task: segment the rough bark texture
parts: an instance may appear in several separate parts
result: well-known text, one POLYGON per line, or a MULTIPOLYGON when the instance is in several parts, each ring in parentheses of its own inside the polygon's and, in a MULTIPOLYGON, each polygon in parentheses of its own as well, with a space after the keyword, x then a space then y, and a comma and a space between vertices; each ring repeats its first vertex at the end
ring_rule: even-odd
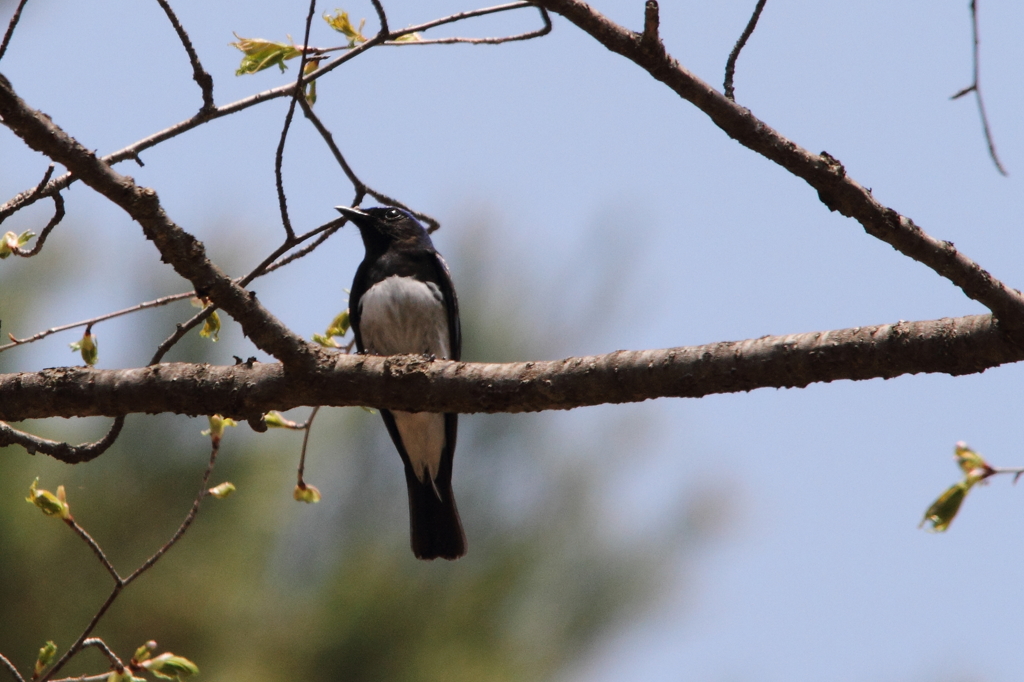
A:
MULTIPOLYGON (((308 372, 291 372, 279 364, 242 364, 230 367, 176 363, 126 370, 99 370, 82 367, 48 369, 40 372, 0 375, 0 419, 9 421, 56 416, 66 417, 170 412, 193 415, 217 413, 247 419, 274 409, 282 410, 302 405, 367 405, 380 408, 445 412, 522 412, 640 401, 664 397, 695 397, 773 387, 802 387, 812 383, 847 379, 858 380, 927 372, 966 374, 1024 359, 1024 351, 1007 339, 990 315, 920 322, 909 322, 659 350, 629 351, 552 361, 494 364, 430 361, 418 356, 379 357, 340 355, 332 363, 308 372)), ((0 445, 10 442, 0 430, 0 445)))

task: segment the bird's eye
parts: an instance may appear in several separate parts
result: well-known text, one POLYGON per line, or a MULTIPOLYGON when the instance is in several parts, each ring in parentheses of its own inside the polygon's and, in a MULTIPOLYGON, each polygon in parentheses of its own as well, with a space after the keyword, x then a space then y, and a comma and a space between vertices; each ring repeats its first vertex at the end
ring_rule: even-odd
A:
POLYGON ((385 218, 388 220, 396 220, 402 217, 402 213, 399 209, 391 208, 385 214, 385 218))

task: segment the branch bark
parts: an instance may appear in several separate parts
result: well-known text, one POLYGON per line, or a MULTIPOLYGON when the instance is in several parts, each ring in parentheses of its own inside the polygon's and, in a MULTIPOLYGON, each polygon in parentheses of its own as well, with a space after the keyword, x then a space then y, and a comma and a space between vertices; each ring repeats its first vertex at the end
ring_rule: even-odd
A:
POLYGON ((828 209, 856 219, 869 234, 889 244, 902 253, 924 264, 962 289, 967 296, 981 303, 1001 320, 1005 328, 1024 338, 1024 296, 992 276, 967 256, 957 251, 952 242, 939 240, 927 234, 910 219, 876 201, 869 190, 848 176, 840 162, 825 152, 814 154, 781 135, 751 113, 694 75, 668 54, 661 42, 643 40, 643 34, 619 26, 580 0, 537 0, 535 4, 563 16, 612 51, 631 60, 710 117, 713 122, 733 139, 781 166, 810 185, 828 209))
POLYGON ((165 213, 154 190, 137 186, 132 178, 120 174, 56 125, 48 116, 30 107, 18 97, 7 79, 0 75, 0 119, 31 148, 64 165, 73 175, 123 209, 142 227, 145 235, 156 246, 163 260, 171 265, 177 273, 191 282, 197 292, 207 296, 239 322, 245 334, 261 349, 288 365, 309 368, 316 362, 317 349, 292 332, 257 301, 254 294, 239 286, 206 257, 203 244, 172 221, 165 213))
MULTIPOLYGON (((841 379, 858 380, 924 372, 966 374, 1024 359, 1024 298, 954 248, 927 235, 909 219, 880 204, 827 153, 810 154, 677 64, 657 36, 656 2, 648 2, 643 34, 617 26, 579 0, 537 0, 536 5, 562 14, 613 51, 625 55, 703 111, 730 136, 809 182, 827 207, 859 220, 866 231, 953 281, 971 297, 986 305, 994 315, 895 324, 659 350, 621 351, 600 356, 496 365, 434 361, 415 356, 381 357, 329 355, 295 335, 205 257, 204 245, 167 218, 153 189, 139 187, 19 99, 7 81, 0 75, 0 119, 31 147, 68 167, 70 174, 116 203, 141 225, 166 262, 241 324, 246 336, 284 364, 242 364, 231 367, 170 363, 122 371, 66 368, 0 376, 0 419, 12 421, 59 416, 118 416, 133 413, 219 414, 253 420, 269 410, 308 405, 368 405, 389 409, 463 412, 520 412, 638 401, 662 397, 696 397, 768 387, 798 387, 841 379)), ((0 422, 0 445, 20 442, 15 431, 0 422)), ((322 73, 341 63, 340 58, 316 73, 322 73)))
MULTIPOLYGON (((391 409, 470 413, 523 412, 640 401, 664 397, 697 397, 769 387, 785 388, 843 379, 858 380, 921 373, 971 374, 1009 362, 1024 361, 1024 351, 1006 336, 991 315, 982 315, 798 334, 658 350, 630 351, 552 361, 491 364, 427 360, 419 356, 386 357, 341 355, 309 372, 290 372, 278 364, 247 363, 231 366, 173 363, 134 369, 98 370, 84 367, 47 369, 40 372, 0 375, 0 419, 11 421, 48 417, 116 416, 131 413, 219 414, 245 419, 276 409, 318 405, 342 406, 363 405, 391 409)), ((9 427, 0 424, 0 445, 12 442, 9 427)))

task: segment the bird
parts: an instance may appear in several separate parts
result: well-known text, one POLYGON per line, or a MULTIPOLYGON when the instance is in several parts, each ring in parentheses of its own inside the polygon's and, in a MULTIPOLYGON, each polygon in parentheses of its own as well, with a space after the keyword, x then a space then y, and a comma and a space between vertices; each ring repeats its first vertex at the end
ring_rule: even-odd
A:
MULTIPOLYGON (((366 253, 356 271, 349 296, 349 314, 357 349, 362 354, 376 355, 419 354, 438 359, 459 360, 461 356, 461 331, 456 293, 447 263, 435 249, 426 229, 407 210, 391 207, 356 208, 341 206, 335 208, 359 229, 366 253)), ((409 412, 381 409, 380 413, 404 465, 408 494, 412 551, 419 560, 456 559, 466 554, 466 540, 452 489, 452 465, 456 443, 457 413, 409 412)))

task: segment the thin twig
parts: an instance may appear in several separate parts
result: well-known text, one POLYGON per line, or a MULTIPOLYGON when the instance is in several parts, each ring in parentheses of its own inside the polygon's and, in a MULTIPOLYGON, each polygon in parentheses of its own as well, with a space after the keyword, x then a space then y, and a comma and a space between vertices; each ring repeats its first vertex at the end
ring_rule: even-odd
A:
MULTIPOLYGON (((77 640, 42 678, 39 682, 47 682, 75 655, 89 642, 89 636, 123 589, 154 565, 186 532, 196 517, 202 501, 207 495, 209 481, 219 449, 220 439, 212 438, 211 454, 204 474, 199 492, 183 522, 169 540, 138 568, 128 576, 122 579, 105 558, 94 541, 89 544, 108 568, 115 580, 114 588, 77 640)), ((80 531, 80 535, 85 539, 92 540, 85 531, 80 531)))
POLYGON ((0 59, 2 59, 11 40, 15 29, 19 21, 23 8, 27 4, 27 0, 20 0, 20 1, 13 14, 3 38, 0 44, 0 59))
MULTIPOLYGON (((371 1, 378 16, 380 27, 378 33, 383 36, 389 36, 389 30, 388 23, 385 11, 380 1, 381 0, 371 0, 371 1)), ((303 45, 308 44, 308 33, 307 38, 303 45)))
POLYGON ((309 417, 302 427, 304 431, 303 441, 301 451, 299 464, 297 474, 297 484, 301 489, 305 489, 306 485, 304 481, 304 468, 308 442, 313 422, 320 408, 317 406, 313 408, 309 417))
MULTIPOLYGON (((296 237, 287 211, 287 200, 283 185, 283 175, 282 171, 284 150, 288 133, 294 114, 296 104, 299 99, 305 99, 303 84, 308 56, 307 50, 303 50, 300 55, 300 63, 291 101, 284 122, 275 156, 275 180, 282 223, 286 233, 286 242, 291 242, 296 237)), ((312 21, 315 11, 316 0, 310 0, 310 4, 306 22, 303 45, 308 44, 312 21)))
MULTIPOLYGON (((263 91, 228 104, 205 111, 162 130, 102 158, 105 163, 112 165, 128 160, 138 160, 140 153, 206 123, 276 98, 293 95, 294 83, 289 83, 263 91)), ((77 179, 70 173, 65 173, 59 177, 49 182, 41 193, 34 190, 22 192, 0 205, 0 221, 43 197, 66 188, 77 179)), ((478 10, 456 14, 389 34, 392 38, 473 17, 533 6, 530 2, 517 2, 478 10)), ((386 42, 378 35, 321 66, 315 71, 304 76, 303 82, 308 83, 316 80, 379 44, 386 42)))
POLYGON ((294 114, 295 104, 294 98, 289 105, 275 155, 275 163, 274 167, 275 183, 282 223, 286 234, 286 241, 290 242, 295 236, 288 213, 286 196, 284 191, 282 170, 284 149, 288 131, 294 114))
POLYGON ((976 4, 977 0, 971 0, 970 6, 973 42, 973 83, 955 94, 950 99, 955 100, 969 93, 974 92, 983 128, 983 132, 991 158, 999 173, 1008 177, 1008 173, 1004 168, 998 157, 989 124, 983 100, 980 84, 980 48, 979 31, 976 4))
POLYGON ((429 224, 428 232, 433 232, 440 228, 440 223, 429 215, 413 210, 398 200, 375 190, 367 185, 354 173, 334 140, 333 136, 313 110, 306 100, 300 100, 300 104, 307 119, 312 123, 326 143, 348 179, 357 191, 357 197, 353 203, 356 205, 361 202, 362 198, 359 194, 368 194, 382 203, 402 208, 411 212, 418 218, 429 224))
MULTIPOLYGON (((544 26, 538 29, 510 36, 486 38, 477 38, 457 37, 408 41, 389 41, 385 44, 389 46, 441 45, 450 44, 478 44, 497 45, 512 42, 528 40, 546 35, 552 31, 552 25, 547 10, 538 7, 544 26)), ((403 32, 402 35, 413 31, 411 29, 403 32)))
POLYGON ((656 0, 647 0, 645 3, 644 27, 641 35, 641 45, 649 47, 656 46, 660 43, 659 30, 659 7, 656 0))
POLYGON ((192 507, 179 527, 169 540, 138 568, 123 580, 125 587, 152 567, 171 547, 179 541, 197 516, 201 503, 208 493, 208 484, 218 455, 220 442, 220 438, 211 438, 212 444, 207 467, 204 473, 199 491, 193 502, 192 507))
POLYGON ((531 2, 514 2, 496 6, 452 14, 446 17, 396 31, 391 32, 388 39, 392 40, 403 35, 425 31, 431 28, 480 16, 530 7, 537 7, 531 2))
POLYGON ((328 146, 345 175, 357 191, 368 193, 369 188, 365 184, 354 172, 335 142, 332 134, 326 127, 315 113, 309 103, 303 99, 300 103, 302 107, 304 115, 315 127, 328 146))
POLYGON ((83 539, 113 578, 116 583, 123 583, 123 580, 98 544, 85 529, 80 526, 71 516, 64 521, 77 534, 83 539))
POLYGON ((270 273, 286 265, 307 255, 318 247, 344 225, 346 219, 340 218, 331 222, 315 231, 320 233, 318 238, 305 247, 297 251, 278 261, 271 262, 264 261, 265 265, 261 265, 261 270, 257 276, 262 276, 270 273))
MULTIPOLYGON (((387 35, 383 45, 396 47, 418 45, 457 44, 499 44, 536 38, 550 33, 552 26, 546 9, 538 7, 530 2, 517 2, 488 8, 458 13, 433 21, 395 31, 387 35), (511 36, 488 38, 478 38, 456 37, 436 39, 401 41, 400 37, 450 23, 489 14, 525 8, 534 6, 540 13, 545 26, 536 30, 511 36)), ((309 47, 301 48, 315 54, 323 54, 352 49, 346 45, 329 48, 321 48, 309 47)))
MULTIPOLYGON (((55 163, 50 163, 47 168, 42 179, 35 188, 19 194, 18 197, 24 195, 25 199, 28 203, 32 203, 42 197, 48 186, 56 165, 55 163)), ((0 212, 0 223, 2 223, 10 214, 0 212)))
POLYGON ((62 221, 65 216, 65 210, 64 199, 60 192, 54 192, 52 196, 54 203, 54 214, 50 220, 40 233, 33 248, 27 251, 17 247, 11 249, 12 254, 22 257, 33 257, 39 253, 51 231, 62 221))
POLYGON ((32 191, 32 195, 39 195, 42 193, 50 179, 55 169, 56 165, 55 163, 50 163, 47 168, 42 179, 32 191))
POLYGON ((174 332, 158 346, 148 365, 154 365, 160 362, 169 350, 192 329, 200 323, 206 320, 213 312, 217 310, 216 306, 211 305, 204 308, 184 323, 177 324, 174 332))
MULTIPOLYGON (((243 110, 269 100, 291 95, 295 84, 291 82, 284 85, 267 90, 189 118, 101 158, 103 162, 111 166, 126 160, 138 160, 140 153, 208 122, 243 110)), ((69 172, 49 182, 41 192, 30 190, 18 194, 0 206, 0 220, 5 219, 15 212, 56 191, 64 189, 78 179, 69 172)), ((305 82, 313 81, 361 54, 381 42, 374 38, 330 62, 307 76, 305 82)))
POLYGON ((124 587, 123 583, 117 583, 110 594, 90 621, 83 632, 78 639, 61 657, 38 682, 46 682, 51 679, 53 675, 63 668, 69 660, 81 650, 82 645, 98 624, 100 620, 116 599, 124 587))
POLYGON ((101 638, 88 638, 83 641, 81 648, 93 647, 97 648, 109 659, 111 663, 119 672, 124 670, 125 665, 119 658, 107 645, 101 638))
POLYGON ((287 240, 246 275, 238 280, 239 286, 245 287, 254 280, 279 268, 285 263, 305 255, 321 244, 327 237, 337 231, 345 222, 345 218, 337 218, 291 240, 287 240), (275 260, 292 248, 318 234, 322 236, 313 243, 302 250, 300 255, 294 254, 280 263, 274 263, 275 260))
POLYGON ((90 461, 101 455, 115 442, 123 427, 125 419, 124 414, 116 417, 107 433, 100 439, 94 442, 75 446, 68 443, 55 441, 32 435, 14 428, 5 422, 0 421, 0 446, 14 444, 21 445, 30 455, 40 452, 66 463, 80 463, 90 461))
POLYGON ((992 475, 1008 475, 1012 474, 1014 477, 1014 483, 1016 483, 1017 479, 1024 475, 1024 467, 1017 468, 997 467, 989 467, 992 475))
POLYGON ((213 80, 209 73, 204 69, 187 33, 179 21, 167 0, 157 0, 167 15, 180 40, 188 55, 193 71, 193 78, 201 89, 203 101, 203 105, 200 109, 200 114, 215 109, 213 94, 213 80))
POLYGON ((766 3, 766 0, 758 0, 757 4, 743 32, 735 45, 728 58, 725 70, 724 93, 727 98, 735 101, 733 80, 734 76, 736 62, 741 51, 752 34, 755 29, 761 13, 766 3))
POLYGON ((24 678, 21 675, 15 666, 2 654, 0 654, 0 662, 11 674, 18 682, 25 682, 24 678))
POLYGON ((15 338, 9 335, 11 342, 0 346, 0 353, 13 347, 34 342, 53 334, 84 326, 94 325, 100 322, 147 309, 161 306, 195 296, 195 292, 191 291, 171 295, 138 304, 134 306, 85 320, 48 329, 22 339, 15 338))
MULTIPOLYGON (((296 237, 291 243, 287 243, 277 249, 248 275, 235 281, 244 287, 254 279, 277 269, 290 262, 307 254, 318 246, 344 223, 344 218, 338 218, 296 237), (272 262, 289 249, 319 234, 322 235, 313 244, 281 261, 272 262)), ((0 346, 0 352, 11 348, 40 340, 53 334, 80 327, 93 325, 103 321, 147 309, 194 297, 197 292, 189 291, 163 297, 124 309, 77 322, 48 329, 25 338, 19 339, 9 335, 11 342, 0 346)), ((192 320, 182 325, 181 333, 177 332, 164 342, 171 344, 154 358, 149 364, 156 364, 173 344, 213 311, 205 311, 197 315, 198 319, 192 320)), ((49 444, 54 441, 44 441, 49 444)))

